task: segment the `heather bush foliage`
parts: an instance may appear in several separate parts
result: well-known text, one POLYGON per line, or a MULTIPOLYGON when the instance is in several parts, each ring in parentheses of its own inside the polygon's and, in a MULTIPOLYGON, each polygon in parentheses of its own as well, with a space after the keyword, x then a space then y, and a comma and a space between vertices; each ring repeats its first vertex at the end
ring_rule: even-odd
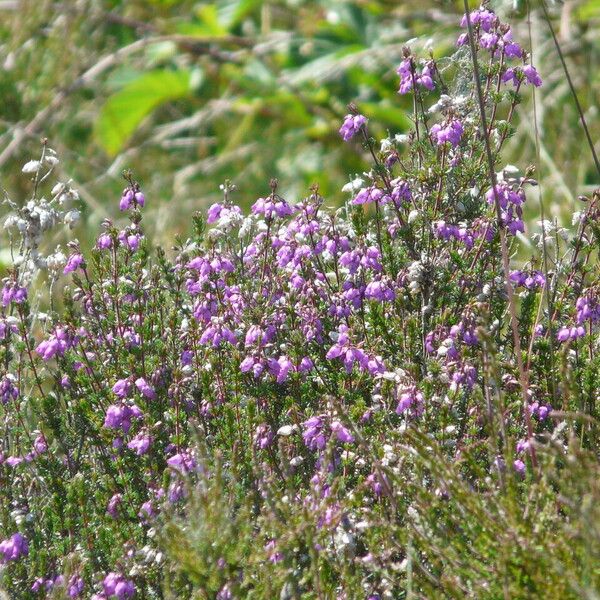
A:
POLYGON ((329 210, 315 185, 302 202, 290 205, 274 179, 246 216, 236 203, 235 185, 225 182, 222 202, 193 217, 193 231, 172 250, 153 249, 144 234, 145 195, 130 173, 119 204, 119 222, 107 221, 89 254, 73 240, 66 252, 49 246, 48 230, 76 219, 77 192, 67 183, 57 183, 46 201, 56 158, 49 149, 23 169, 33 177, 32 196, 24 205, 11 201, 7 229, 13 240, 14 266, 2 290, 2 411, 5 430, 1 464, 0 551, 3 587, 15 598, 433 598, 595 597, 600 585, 599 479, 597 422, 599 378, 598 197, 584 198, 572 232, 540 216, 539 232, 525 231, 522 205, 539 202, 541 192, 532 166, 522 170, 498 163, 520 96, 543 83, 508 26, 484 5, 465 19, 454 58, 442 63, 407 51, 398 69, 399 93, 413 96, 415 128, 407 135, 375 140, 359 107, 351 106, 340 128, 341 143, 363 145, 373 160, 366 171, 349 179, 345 206, 329 210))

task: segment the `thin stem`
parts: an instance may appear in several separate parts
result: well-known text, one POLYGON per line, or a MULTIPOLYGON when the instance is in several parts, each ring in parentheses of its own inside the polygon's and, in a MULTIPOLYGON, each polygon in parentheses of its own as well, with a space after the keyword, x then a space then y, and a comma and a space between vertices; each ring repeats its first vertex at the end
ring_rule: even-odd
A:
POLYGON ((587 124, 584 114, 575 89, 561 49, 553 27, 551 23, 545 0, 541 0, 541 4, 547 24, 551 34, 555 46, 573 98, 584 130, 587 141, 591 151, 597 172, 600 176, 600 162, 597 155, 587 124))

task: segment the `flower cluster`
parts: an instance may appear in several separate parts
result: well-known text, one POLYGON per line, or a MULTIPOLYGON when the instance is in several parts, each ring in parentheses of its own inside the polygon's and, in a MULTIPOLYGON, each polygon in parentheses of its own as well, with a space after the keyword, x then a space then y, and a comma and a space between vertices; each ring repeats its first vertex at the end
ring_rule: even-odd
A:
MULTIPOLYGON (((462 480, 440 483, 431 462, 419 465, 420 458, 459 464, 470 489, 507 476, 524 486, 534 465, 536 443, 553 428, 557 396, 589 399, 594 388, 600 301, 592 267, 598 243, 592 226, 541 274, 541 254, 524 266, 517 261, 528 177, 511 177, 508 167, 491 182, 480 133, 479 104, 474 87, 427 105, 444 73, 431 58, 422 63, 407 50, 399 69, 401 93, 414 93, 414 131, 380 141, 362 135, 371 167, 349 179, 346 203, 329 209, 316 184, 301 201, 292 202, 273 180, 248 211, 235 203, 234 187, 224 183, 222 199, 193 217, 193 231, 169 253, 145 244, 146 197, 131 176, 114 211, 123 222, 105 221, 91 253, 75 242, 46 265, 52 283, 64 277, 45 313, 22 260, 6 273, 0 311, 0 408, 5 426, 0 472, 4 486, 0 514, 2 578, 14 597, 56 594, 101 600, 158 597, 169 584, 177 597, 309 597, 315 580, 327 596, 391 598, 404 594, 406 568, 393 557, 404 555, 386 529, 420 524, 410 511, 423 492, 449 503, 462 480), (549 360, 556 338, 571 345, 549 360), (193 543, 177 543, 177 523, 193 543), (197 548, 202 556, 194 563, 186 557, 197 548), (192 563, 196 575, 178 577, 192 563), (501 242, 513 267, 504 265, 501 242)), ((489 67, 481 71, 492 158, 498 161, 506 136, 497 114, 513 114, 519 94, 501 85, 510 78, 538 84, 525 52, 491 10, 485 7, 472 13, 476 45, 489 67)), ((344 141, 366 132, 366 117, 351 108, 339 131, 344 141)), ((34 206, 22 230, 31 240, 34 206)))

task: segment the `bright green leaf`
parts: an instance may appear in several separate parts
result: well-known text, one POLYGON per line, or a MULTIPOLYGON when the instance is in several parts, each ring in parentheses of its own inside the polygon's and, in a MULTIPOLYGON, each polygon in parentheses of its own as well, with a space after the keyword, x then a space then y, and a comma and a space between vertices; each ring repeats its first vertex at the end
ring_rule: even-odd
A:
POLYGON ((99 117, 95 124, 94 134, 99 143, 110 156, 115 156, 124 146, 143 120, 159 105, 190 95, 193 89, 192 79, 197 87, 200 82, 196 75, 192 78, 192 73, 187 70, 174 71, 164 70, 155 70, 143 74, 109 97, 100 111, 99 117))

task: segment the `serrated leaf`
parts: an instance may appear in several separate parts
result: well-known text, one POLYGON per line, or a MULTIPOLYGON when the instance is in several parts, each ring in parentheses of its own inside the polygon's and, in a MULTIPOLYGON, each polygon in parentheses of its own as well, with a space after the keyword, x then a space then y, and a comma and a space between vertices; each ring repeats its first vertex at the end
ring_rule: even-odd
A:
POLYGON ((172 71, 166 70, 155 70, 143 74, 109 97, 101 109, 94 128, 94 134, 97 141, 110 156, 114 156, 122 149, 143 120, 159 105, 190 95, 193 89, 191 72, 187 70, 172 71))

